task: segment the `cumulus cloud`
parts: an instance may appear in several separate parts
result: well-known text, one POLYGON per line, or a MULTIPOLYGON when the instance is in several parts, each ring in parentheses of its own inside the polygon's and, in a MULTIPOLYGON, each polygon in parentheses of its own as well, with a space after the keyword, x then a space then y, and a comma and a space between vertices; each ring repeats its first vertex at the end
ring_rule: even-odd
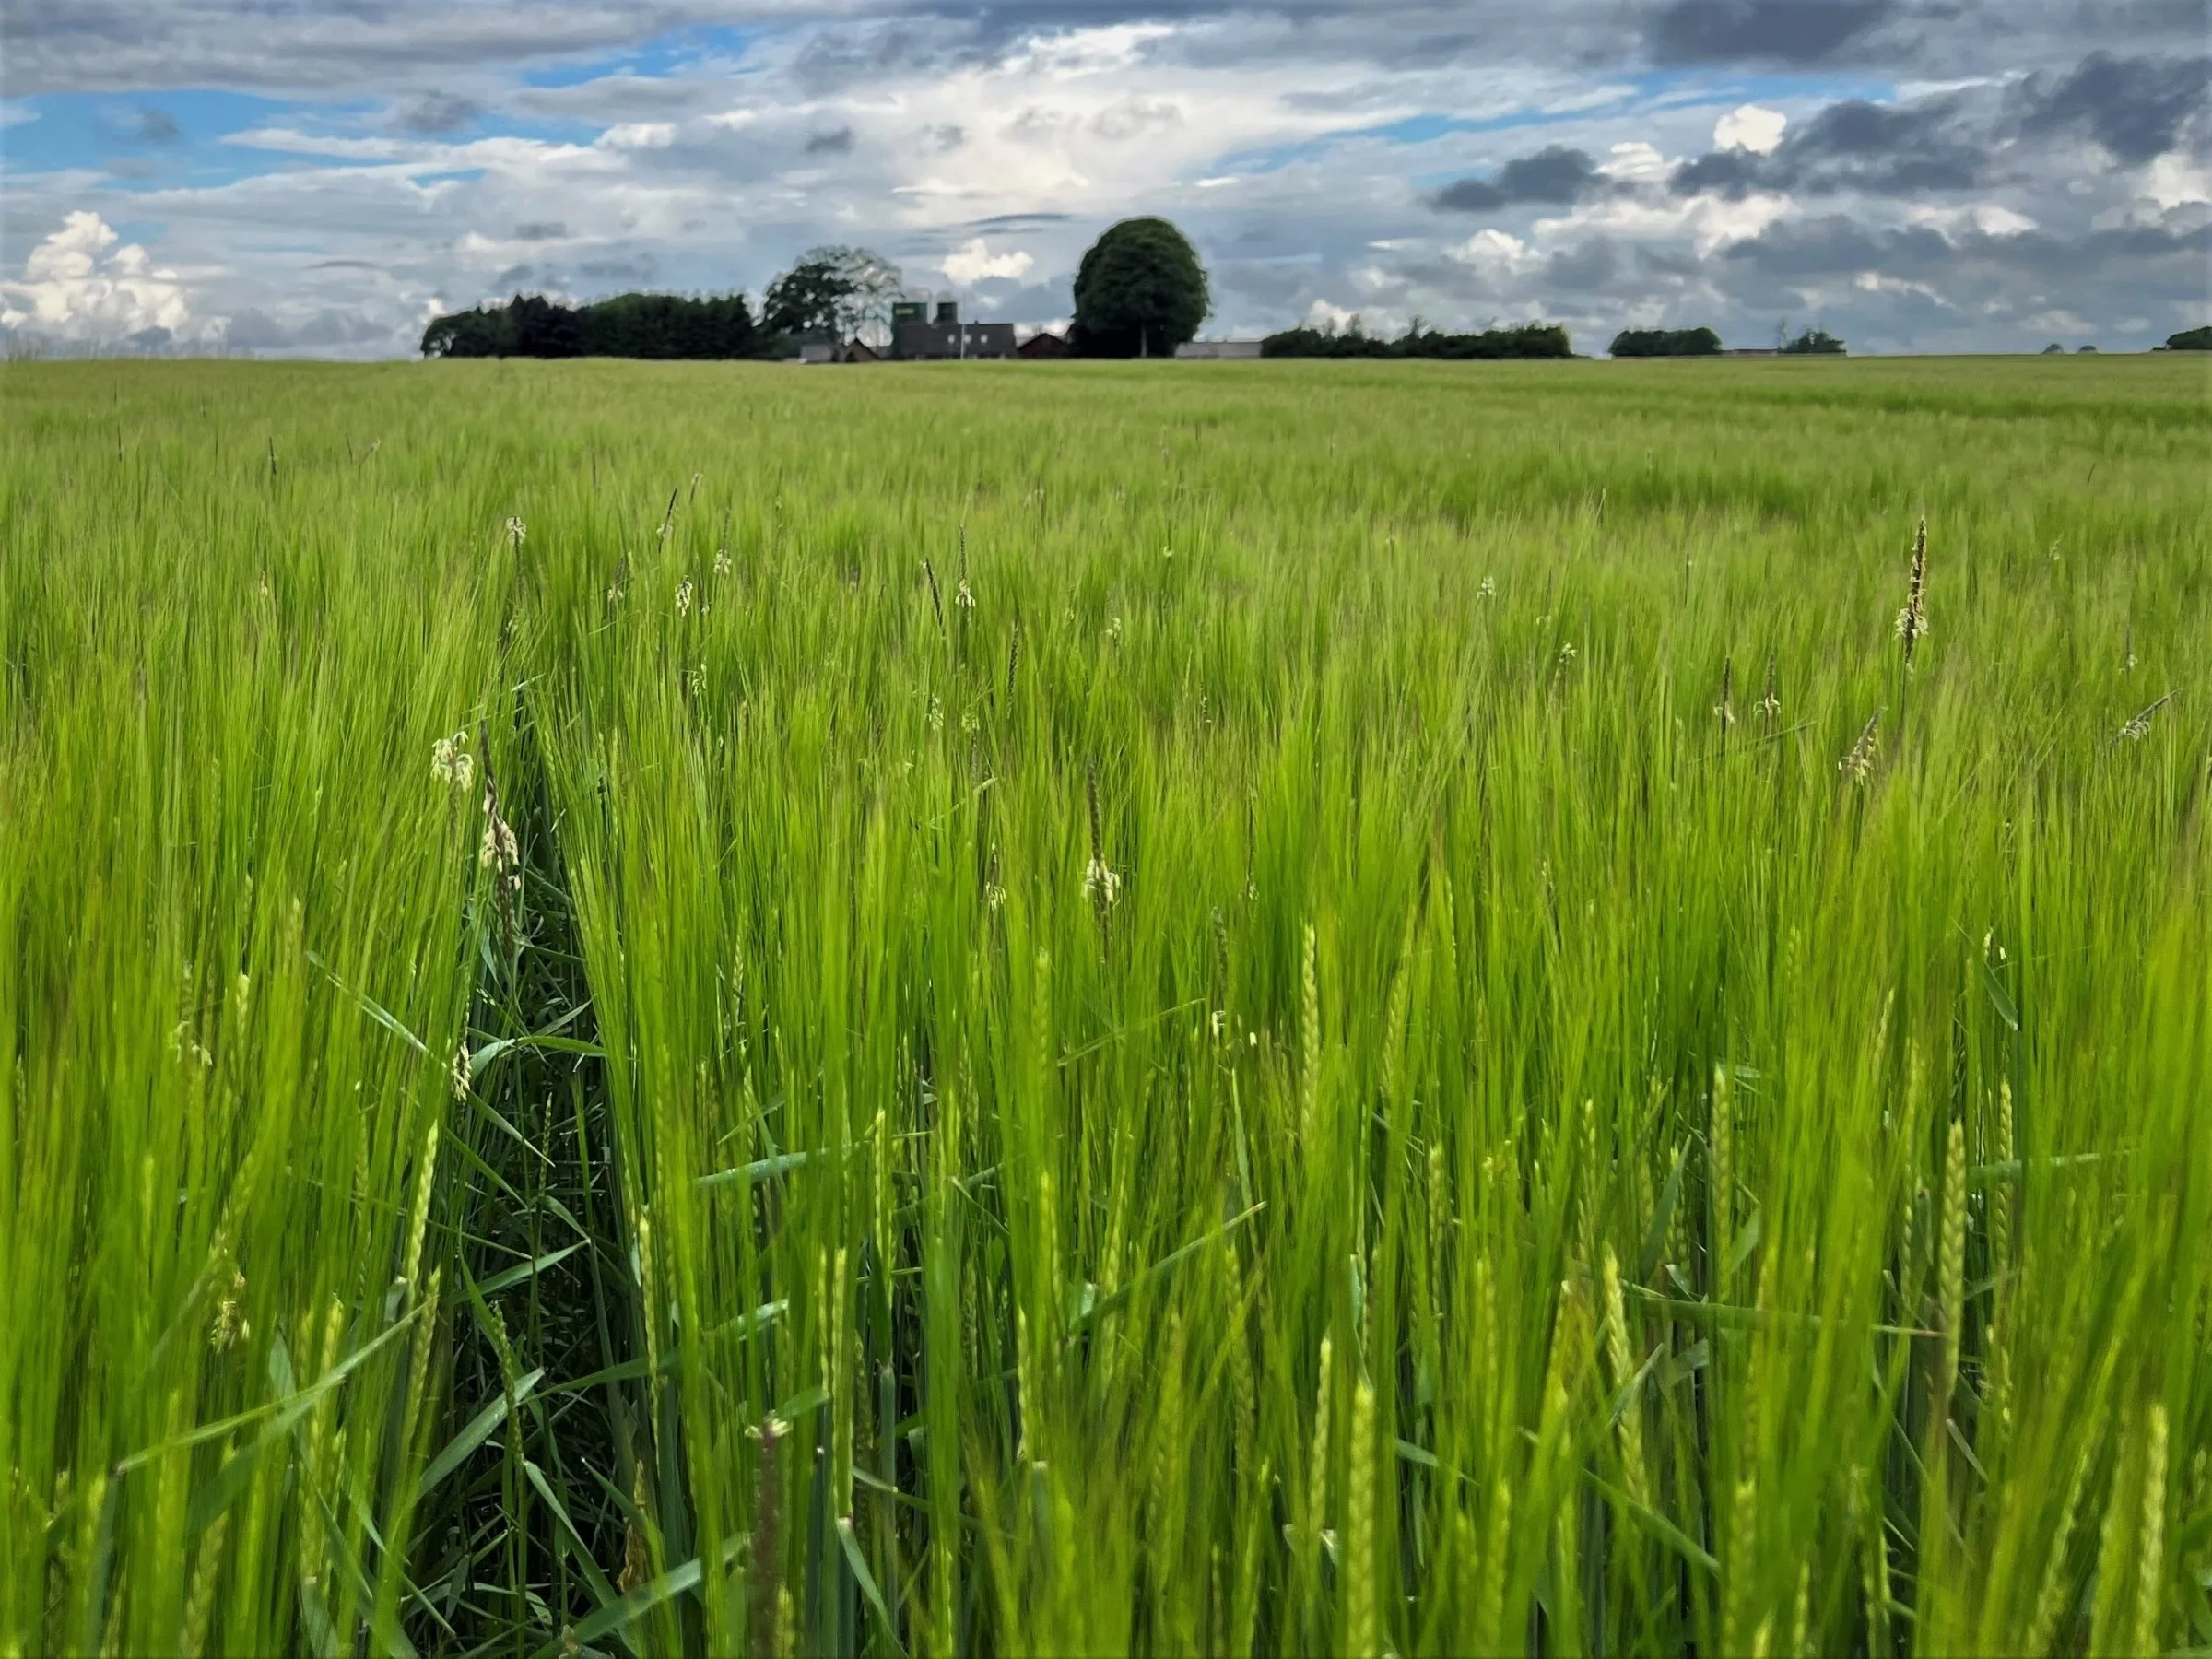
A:
POLYGON ((61 229, 49 234, 28 254, 20 281, 0 279, 0 327, 73 342, 139 340, 147 344, 166 344, 193 331, 188 293, 174 271, 155 265, 144 246, 135 243, 119 244, 119 235, 96 211, 69 212, 61 229))
POLYGON ((1445 249, 1447 256, 1490 278, 1520 275, 1534 269, 1542 262, 1523 239, 1496 229, 1484 229, 1460 243, 1445 249))
POLYGON ((1849 191, 1898 195, 1975 188, 1983 181, 1999 137, 1985 106, 1980 112, 1966 94, 1946 92, 1890 104, 1853 98, 1830 103, 1765 149, 1724 142, 1716 127, 1716 148, 1686 163, 1675 175, 1676 189, 1685 194, 1713 192, 1739 196, 1756 191, 1793 190, 1819 194, 1849 191))
POLYGON ((1589 155, 1579 148, 1556 144, 1508 161, 1490 178, 1465 178, 1446 186, 1432 198, 1437 208, 1456 212, 1491 212, 1512 205, 1530 204, 1565 206, 1608 188, 1610 182, 1589 155))
POLYGON ((2017 283, 2019 314, 2110 315, 2151 339, 2200 316, 2203 285, 2176 287, 2173 241, 2212 219, 2201 11, 2179 1, 1930 0, 1550 0, 1543 9, 1437 0, 1175 0, 1143 7, 1065 0, 951 9, 934 0, 407 0, 241 12, 230 0, 13 0, 4 83, 10 94, 99 86, 120 112, 176 85, 278 92, 288 101, 244 133, 183 137, 142 187, 100 178, 108 152, 8 176, 9 221, 42 231, 84 209, 115 224, 159 223, 159 254, 198 319, 229 316, 234 345, 365 355, 410 349, 428 312, 534 287, 582 298, 647 282, 701 291, 759 288, 807 245, 859 241, 958 288, 981 284, 1010 321, 1065 315, 1079 253, 1114 218, 1161 212, 1187 229, 1214 274, 1219 328, 1237 334, 1357 309, 1373 328, 1418 313, 1445 327, 1543 313, 1600 338, 1620 325, 1712 324, 1732 338, 1769 338, 1777 315, 1823 313, 1855 347, 2007 342, 2014 324, 1985 309, 2017 283), (1872 261, 1848 252, 1832 218, 1876 241, 1872 261))
POLYGON ((1019 279, 1033 267, 1035 261, 1030 253, 1019 250, 999 254, 991 254, 985 239, 979 237, 966 242, 942 261, 939 268, 955 283, 968 285, 989 279, 1019 279))
POLYGON ((1713 146, 1716 150, 1742 150, 1760 155, 1771 154, 1782 143, 1788 123, 1783 112, 1747 103, 1720 117, 1713 129, 1713 146))

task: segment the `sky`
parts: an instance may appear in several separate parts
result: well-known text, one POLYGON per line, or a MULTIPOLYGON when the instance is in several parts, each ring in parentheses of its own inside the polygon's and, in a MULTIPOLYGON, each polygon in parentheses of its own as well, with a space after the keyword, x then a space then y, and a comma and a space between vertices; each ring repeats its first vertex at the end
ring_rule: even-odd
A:
POLYGON ((1370 334, 1555 320, 1592 352, 1624 327, 1713 325, 1731 346, 1772 345, 1779 327, 1825 326, 1862 353, 2143 348, 2212 318, 2212 30, 2205 0, 1278 0, 1274 4, 1030 0, 974 7, 855 0, 6 0, 0 14, 0 330, 43 347, 371 358, 411 355, 431 316, 523 290, 580 300, 632 289, 754 294, 816 244, 863 244, 898 264, 911 291, 961 300, 966 315, 1037 326, 1065 322, 1082 251, 1117 218, 1158 213, 1184 229, 1211 274, 1215 338, 1358 318, 1370 334))

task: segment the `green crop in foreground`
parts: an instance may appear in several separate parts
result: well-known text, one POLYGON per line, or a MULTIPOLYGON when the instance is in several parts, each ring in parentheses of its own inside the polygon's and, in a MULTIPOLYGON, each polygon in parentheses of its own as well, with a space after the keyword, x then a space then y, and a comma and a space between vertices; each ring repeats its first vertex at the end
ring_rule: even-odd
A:
POLYGON ((0 1651, 30 1653, 2142 1652, 2212 1644, 2212 1231, 2205 640, 2212 635, 2203 370, 2154 359, 2080 363, 1037 366, 844 372, 590 365, 9 367, 0 510, 0 1651))

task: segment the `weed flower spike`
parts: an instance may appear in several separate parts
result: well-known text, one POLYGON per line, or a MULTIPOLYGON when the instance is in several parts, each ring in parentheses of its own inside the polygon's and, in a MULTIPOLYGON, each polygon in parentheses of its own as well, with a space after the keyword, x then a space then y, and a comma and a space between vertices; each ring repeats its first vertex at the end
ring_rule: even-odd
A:
POLYGON ((1924 517, 1919 523, 1910 570, 1908 601, 1897 617, 1896 629, 1903 642, 1904 664, 1908 670, 1912 667, 1917 642, 1927 635, 1928 628, 1925 612, 1925 587, 1927 525, 1924 517))
POLYGON ((511 890, 519 890, 521 886, 519 841, 512 827, 500 812, 496 796, 488 782, 483 801, 486 822, 479 852, 479 865, 493 871, 511 890))
POLYGON ((1866 782, 1873 768, 1877 751, 1877 734, 1882 712, 1878 709, 1870 717, 1851 749, 1839 763, 1839 771, 1851 783, 1862 785, 1866 782))
POLYGON ((466 732, 457 732, 453 736, 437 738, 432 747, 431 768, 434 779, 465 794, 472 788, 475 776, 475 759, 465 747, 467 740, 466 732))
POLYGON ((2170 690, 2129 718, 2118 730, 2115 739, 2129 742, 2141 742, 2147 735, 2154 717, 2163 706, 2172 699, 2175 693, 2170 690))
POLYGON ((1087 865, 1083 880, 1083 890, 1087 898, 1102 908, 1110 907, 1117 901, 1122 884, 1122 877, 1096 855, 1087 865))

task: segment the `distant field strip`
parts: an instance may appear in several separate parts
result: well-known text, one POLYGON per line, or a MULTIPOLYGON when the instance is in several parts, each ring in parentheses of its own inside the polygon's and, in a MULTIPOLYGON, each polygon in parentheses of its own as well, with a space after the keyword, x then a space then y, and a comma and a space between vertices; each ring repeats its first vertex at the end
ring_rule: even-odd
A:
POLYGON ((0 396, 0 1653, 2159 1653, 2212 1645, 2212 380, 2181 357, 2048 361, 974 365, 858 371, 582 363, 8 365, 0 396))

